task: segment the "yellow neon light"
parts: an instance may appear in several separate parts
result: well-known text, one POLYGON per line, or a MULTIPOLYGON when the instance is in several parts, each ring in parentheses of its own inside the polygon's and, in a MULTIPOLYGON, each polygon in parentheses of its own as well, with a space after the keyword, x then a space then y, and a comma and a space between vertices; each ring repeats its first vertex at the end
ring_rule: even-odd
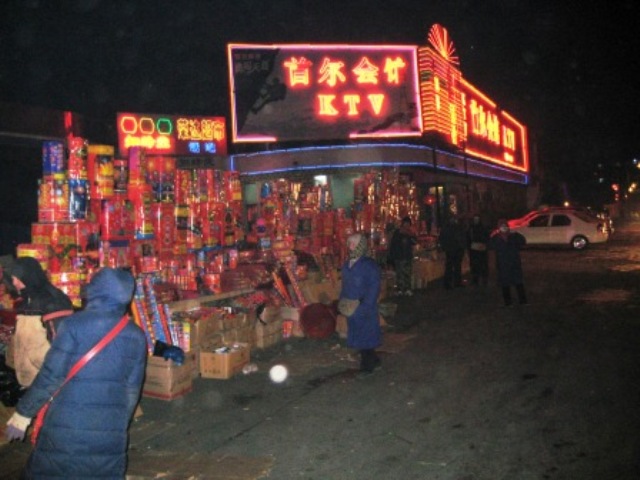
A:
POLYGON ((455 54, 455 48, 452 41, 450 41, 447 29, 438 24, 433 24, 428 35, 428 40, 439 55, 448 62, 455 65, 459 65, 459 59, 455 54))
POLYGON ((356 67, 352 71, 356 76, 356 82, 360 84, 371 84, 378 85, 378 80, 379 68, 372 64, 370 60, 366 57, 362 57, 362 58, 356 67))
POLYGON ((310 83, 310 69, 313 64, 314 63, 303 57, 298 58, 292 57, 283 63, 288 71, 289 81, 289 86, 293 87, 297 85, 301 85, 308 86, 310 83))
POLYGON ((320 73, 321 75, 318 81, 319 84, 325 83, 331 87, 336 86, 338 82, 343 83, 346 81, 346 77, 342 71, 345 65, 343 61, 333 61, 329 58, 325 57, 320 68, 320 73))
POLYGON ((387 76, 387 82, 390 84, 396 84, 396 85, 400 83, 400 77, 399 73, 400 69, 404 69, 407 65, 401 57, 396 57, 395 59, 387 58, 386 57, 383 71, 387 76))

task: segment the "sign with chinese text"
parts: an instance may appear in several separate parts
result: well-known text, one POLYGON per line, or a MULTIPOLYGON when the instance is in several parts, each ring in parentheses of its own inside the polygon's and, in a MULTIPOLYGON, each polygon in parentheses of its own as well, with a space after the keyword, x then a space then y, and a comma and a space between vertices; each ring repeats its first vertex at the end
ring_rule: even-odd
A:
POLYGON ((467 81, 463 79, 461 83, 464 108, 466 136, 465 151, 470 155, 522 171, 528 171, 528 149, 526 128, 505 111, 498 108, 494 102, 467 81))
POLYGON ((143 147, 148 155, 227 155, 225 117, 205 117, 150 114, 124 113, 117 113, 117 122, 118 142, 120 155, 126 156, 130 147, 143 147))
POLYGON ((374 137, 419 136, 422 130, 417 83, 416 49, 412 46, 293 45, 242 45, 230 44, 228 49, 231 89, 233 142, 269 142, 293 140, 330 140, 374 137))

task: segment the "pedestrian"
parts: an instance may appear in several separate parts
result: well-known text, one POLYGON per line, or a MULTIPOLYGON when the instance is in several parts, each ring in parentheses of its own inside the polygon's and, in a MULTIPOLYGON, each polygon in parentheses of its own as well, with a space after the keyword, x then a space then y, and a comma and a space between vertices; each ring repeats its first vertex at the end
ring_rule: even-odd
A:
POLYGON ((20 298, 16 311, 16 326, 13 338, 14 355, 13 362, 19 384, 23 387, 29 387, 39 370, 50 347, 50 342, 54 339, 63 319, 74 313, 72 302, 68 296, 58 288, 51 284, 39 262, 31 257, 20 257, 15 260, 9 268, 8 274, 11 278, 12 284, 20 298))
POLYGON ((28 459, 22 478, 72 478, 76 479, 111 478, 124 478, 126 473, 127 431, 138 401, 145 371, 146 341, 142 330, 128 319, 126 312, 134 291, 134 277, 123 269, 104 268, 96 273, 86 287, 86 308, 64 320, 39 372, 31 386, 17 404, 15 413, 7 423, 6 435, 8 440, 23 440, 27 428, 34 417, 47 402, 49 406, 33 450, 28 459), (95 346, 106 342, 101 350, 91 357, 95 346))
POLYGON ((381 345, 382 335, 378 313, 378 300, 381 283, 381 270, 377 263, 371 258, 366 256, 367 248, 367 241, 365 236, 361 234, 353 234, 347 238, 348 259, 344 264, 341 271, 342 277, 342 284, 338 309, 347 319, 347 345, 351 348, 358 350, 360 354, 360 376, 368 376, 382 363, 375 350, 381 345))
POLYGON ((488 245, 490 237, 490 230, 482 223, 480 215, 477 214, 472 217, 472 221, 468 231, 468 241, 470 272, 473 285, 479 285, 486 286, 488 282, 489 265, 488 264, 488 245))
POLYGON ((511 287, 515 287, 520 304, 525 305, 528 303, 524 286, 523 273, 520 252, 521 248, 526 244, 526 238, 519 233, 511 231, 506 220, 502 219, 498 221, 498 231, 491 236, 489 246, 495 251, 496 261, 496 267, 498 282, 502 290, 504 305, 509 308, 512 304, 511 287))
POLYGON ((389 248, 389 259, 393 264, 396 276, 396 294, 400 295, 413 296, 411 286, 413 259, 413 253, 414 247, 417 243, 417 236, 412 227, 412 222, 410 217, 407 216, 402 219, 401 224, 394 232, 392 236, 389 248))
POLYGON ((458 217, 454 215, 450 217, 447 223, 442 227, 439 237, 439 244, 445 255, 444 287, 448 290, 457 287, 463 287, 462 278, 462 264, 467 244, 466 233, 463 226, 459 221, 458 217))

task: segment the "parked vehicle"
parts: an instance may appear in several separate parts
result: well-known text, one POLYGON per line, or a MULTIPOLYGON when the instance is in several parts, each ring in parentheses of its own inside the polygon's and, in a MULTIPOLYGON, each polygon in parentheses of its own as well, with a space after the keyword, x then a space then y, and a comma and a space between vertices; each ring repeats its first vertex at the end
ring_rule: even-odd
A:
POLYGON ((582 250, 590 244, 605 243, 609 237, 609 229, 603 220, 588 213, 574 209, 546 209, 532 212, 518 219, 509 220, 510 229, 524 235, 528 245, 567 245, 576 250, 582 250))

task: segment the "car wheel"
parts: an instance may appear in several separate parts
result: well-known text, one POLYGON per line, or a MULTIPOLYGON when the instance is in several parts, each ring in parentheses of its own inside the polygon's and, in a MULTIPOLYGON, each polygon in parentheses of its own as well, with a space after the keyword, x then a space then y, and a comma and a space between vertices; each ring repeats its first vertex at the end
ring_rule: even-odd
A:
POLYGON ((571 241, 571 245, 573 249, 577 250, 581 250, 587 247, 588 243, 588 241, 586 237, 579 235, 574 237, 571 241))

